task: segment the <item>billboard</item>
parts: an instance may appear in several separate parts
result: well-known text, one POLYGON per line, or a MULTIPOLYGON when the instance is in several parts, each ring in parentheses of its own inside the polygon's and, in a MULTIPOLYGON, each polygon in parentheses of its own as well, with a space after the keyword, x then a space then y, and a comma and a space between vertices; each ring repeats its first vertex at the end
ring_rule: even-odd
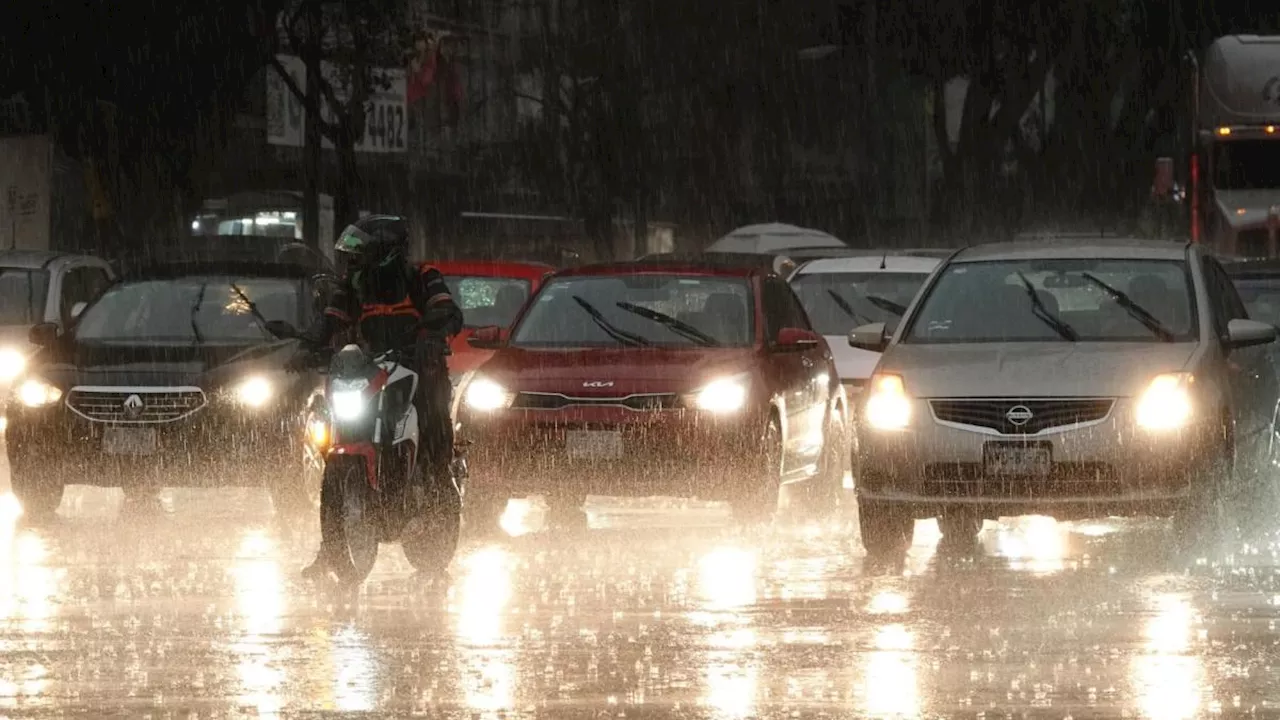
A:
MULTIPOLYGON (((364 137, 355 146, 356 151, 372 153, 404 153, 408 151, 408 122, 406 102, 406 75, 403 69, 387 68, 374 71, 380 80, 372 91, 366 113, 364 137)), ((291 90, 276 68, 269 68, 267 74, 267 142, 273 146, 302 147, 304 143, 305 111, 303 104, 291 90)), ((322 62, 321 71, 341 101, 349 96, 342 70, 332 63, 322 62)), ((299 57, 287 55, 276 55, 279 61, 299 88, 306 88, 306 67, 299 57)), ((331 121, 334 113, 326 101, 321 110, 326 119, 331 121)), ((323 148, 332 149, 334 144, 326 137, 322 137, 323 148)))

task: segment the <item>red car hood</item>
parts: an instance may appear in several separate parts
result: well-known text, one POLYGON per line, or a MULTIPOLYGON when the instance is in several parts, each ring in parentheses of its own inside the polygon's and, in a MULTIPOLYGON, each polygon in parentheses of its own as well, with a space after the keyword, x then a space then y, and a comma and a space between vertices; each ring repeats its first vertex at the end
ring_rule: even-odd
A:
POLYGON ((641 349, 627 348, 552 350, 505 348, 496 352, 484 370, 484 375, 513 391, 552 392, 581 397, 615 397, 639 393, 689 392, 718 377, 745 371, 753 367, 754 351, 750 349, 641 349))

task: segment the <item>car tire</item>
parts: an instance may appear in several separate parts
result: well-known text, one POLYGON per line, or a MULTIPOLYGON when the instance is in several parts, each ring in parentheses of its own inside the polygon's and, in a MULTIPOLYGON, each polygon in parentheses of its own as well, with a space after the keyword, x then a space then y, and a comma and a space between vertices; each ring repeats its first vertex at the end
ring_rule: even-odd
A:
POLYGON ((858 517, 862 543, 869 556, 876 556, 904 552, 909 548, 913 538, 915 516, 908 508, 896 503, 883 503, 859 499, 858 508, 858 517))
POLYGON ((1202 539, 1215 537, 1227 521, 1225 503, 1236 480, 1235 475, 1236 470, 1233 447, 1229 437, 1224 437, 1216 452, 1206 459, 1203 466, 1191 474, 1190 494, 1175 511, 1173 517, 1173 530, 1183 543, 1193 543, 1202 539))
POLYGON ((824 445, 818 473, 807 484, 806 501, 813 516, 823 518, 839 513, 845 502, 844 476, 851 466, 851 451, 847 425, 842 412, 835 412, 824 436, 824 445))
POLYGON ((24 516, 30 520, 39 521, 47 520, 53 517, 61 503, 65 487, 64 482, 46 478, 11 466, 11 487, 14 495, 22 507, 24 516))
POLYGON ((730 503, 736 521, 746 524, 769 523, 777 511, 781 489, 783 442, 780 424, 777 415, 771 415, 761 434, 759 455, 756 460, 757 470, 748 477, 739 495, 730 503))

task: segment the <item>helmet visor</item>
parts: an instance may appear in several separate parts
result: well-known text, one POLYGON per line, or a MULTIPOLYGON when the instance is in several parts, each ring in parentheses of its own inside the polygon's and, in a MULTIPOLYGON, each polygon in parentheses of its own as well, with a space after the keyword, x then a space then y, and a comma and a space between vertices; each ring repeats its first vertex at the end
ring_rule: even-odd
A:
POLYGON ((360 256, 364 254, 372 243, 373 239, 370 235, 360 228, 354 225, 349 225, 344 229, 335 246, 335 252, 360 256))

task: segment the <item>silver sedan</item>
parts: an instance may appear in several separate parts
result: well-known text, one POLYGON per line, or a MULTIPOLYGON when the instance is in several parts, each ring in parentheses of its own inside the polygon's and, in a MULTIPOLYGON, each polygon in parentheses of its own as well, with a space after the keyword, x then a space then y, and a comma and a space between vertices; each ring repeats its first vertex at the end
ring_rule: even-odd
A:
POLYGON ((1276 340, 1276 327, 1251 320, 1220 263, 1195 244, 1132 240, 1080 240, 1000 243, 969 248, 945 262, 931 275, 896 329, 879 324, 858 327, 849 336, 851 346, 884 352, 861 403, 855 469, 863 542, 872 551, 901 547, 908 540, 916 517, 938 516, 944 535, 971 535, 983 518, 1034 513, 1064 518, 1109 514, 1195 515, 1206 511, 1238 466, 1256 467, 1269 454, 1276 424, 1277 386, 1262 346, 1276 340))

